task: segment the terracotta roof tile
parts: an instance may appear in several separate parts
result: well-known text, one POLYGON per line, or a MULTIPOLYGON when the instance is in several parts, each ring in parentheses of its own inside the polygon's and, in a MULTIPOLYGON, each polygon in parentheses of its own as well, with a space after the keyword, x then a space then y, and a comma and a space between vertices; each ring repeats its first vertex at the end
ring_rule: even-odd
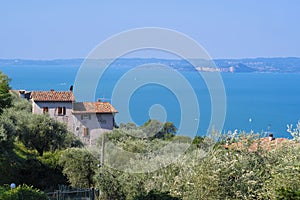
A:
POLYGON ((73 113, 116 113, 118 112, 110 103, 106 102, 74 102, 73 105, 73 113))
POLYGON ((74 92, 68 91, 33 91, 31 94, 30 98, 35 101, 47 101, 45 102, 52 101, 57 101, 61 102, 70 101, 75 101, 75 99, 73 93, 74 92))
POLYGON ((246 148, 244 147, 248 148, 248 151, 257 151, 259 147, 265 150, 270 150, 283 147, 285 145, 293 145, 297 144, 293 141, 285 138, 277 138, 271 141, 270 141, 268 137, 267 138, 263 138, 253 141, 249 146, 246 141, 244 142, 239 142, 233 143, 229 145, 225 145, 226 150, 227 149, 231 149, 240 150, 246 148))

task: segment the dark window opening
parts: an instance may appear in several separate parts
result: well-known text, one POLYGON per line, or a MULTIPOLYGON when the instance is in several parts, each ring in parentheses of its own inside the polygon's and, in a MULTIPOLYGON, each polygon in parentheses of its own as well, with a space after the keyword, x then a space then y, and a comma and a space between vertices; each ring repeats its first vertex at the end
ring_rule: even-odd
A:
POLYGON ((66 115, 66 107, 57 107, 57 114, 60 115, 66 115))
POLYGON ((43 107, 43 113, 48 113, 48 107, 43 107))
POLYGON ((62 115, 62 107, 58 107, 57 109, 57 113, 58 115, 62 115))

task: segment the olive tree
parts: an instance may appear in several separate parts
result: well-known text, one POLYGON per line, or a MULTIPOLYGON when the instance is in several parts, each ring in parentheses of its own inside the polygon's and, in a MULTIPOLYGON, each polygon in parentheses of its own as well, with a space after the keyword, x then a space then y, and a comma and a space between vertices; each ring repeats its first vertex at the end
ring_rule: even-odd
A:
MULTIPOLYGON (((51 118, 47 115, 29 114, 23 113, 23 117, 22 115, 17 123, 19 140, 24 143, 25 146, 30 149, 35 149, 38 151, 39 155, 43 155, 43 152, 48 151, 53 151, 59 149, 63 149, 70 146, 65 146, 74 144, 69 141, 66 144, 66 139, 70 139, 70 134, 67 130, 66 125, 51 118)), ((72 139, 76 140, 75 138, 72 139)))
POLYGON ((63 172, 67 177, 70 183, 73 187, 82 188, 88 188, 94 185, 93 177, 95 173, 95 170, 97 166, 97 159, 87 150, 83 148, 70 148, 65 150, 61 153, 59 160, 59 164, 63 167, 63 172))
POLYGON ((9 84, 10 80, 7 76, 0 71, 0 113, 2 113, 3 109, 8 107, 11 106, 12 98, 10 93, 9 92, 10 88, 9 84))

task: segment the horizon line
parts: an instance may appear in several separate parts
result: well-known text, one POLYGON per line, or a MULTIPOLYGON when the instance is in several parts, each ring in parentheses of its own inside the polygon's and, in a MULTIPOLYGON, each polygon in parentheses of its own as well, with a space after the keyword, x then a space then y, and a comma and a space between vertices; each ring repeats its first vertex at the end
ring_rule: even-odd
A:
MULTIPOLYGON (((44 59, 38 59, 20 58, 0 58, 0 60, 22 61, 50 61, 69 60, 86 60, 86 58, 62 58, 44 59)), ((279 59, 277 58, 285 59, 289 59, 293 58, 300 59, 300 57, 294 56, 276 56, 274 57, 250 57, 232 58, 213 58, 210 60, 232 60, 251 59, 279 59)), ((123 57, 119 58, 111 58, 99 59, 102 60, 110 60, 125 59, 123 60, 129 59, 127 60, 134 59, 148 59, 167 60, 186 60, 183 58, 168 58, 150 57, 123 57)), ((200 58, 187 58, 190 59, 202 59, 200 58)), ((92 60, 99 60, 97 59, 89 59, 92 60)))

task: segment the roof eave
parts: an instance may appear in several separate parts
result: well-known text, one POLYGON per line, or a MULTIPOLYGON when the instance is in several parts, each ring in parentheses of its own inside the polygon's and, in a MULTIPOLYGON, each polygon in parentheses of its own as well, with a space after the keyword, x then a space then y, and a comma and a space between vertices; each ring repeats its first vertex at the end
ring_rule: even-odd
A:
POLYGON ((99 112, 85 111, 72 111, 72 114, 114 114, 119 112, 99 112))
POLYGON ((36 100, 32 98, 31 99, 32 101, 37 102, 71 102, 71 103, 76 101, 72 100, 36 100))

